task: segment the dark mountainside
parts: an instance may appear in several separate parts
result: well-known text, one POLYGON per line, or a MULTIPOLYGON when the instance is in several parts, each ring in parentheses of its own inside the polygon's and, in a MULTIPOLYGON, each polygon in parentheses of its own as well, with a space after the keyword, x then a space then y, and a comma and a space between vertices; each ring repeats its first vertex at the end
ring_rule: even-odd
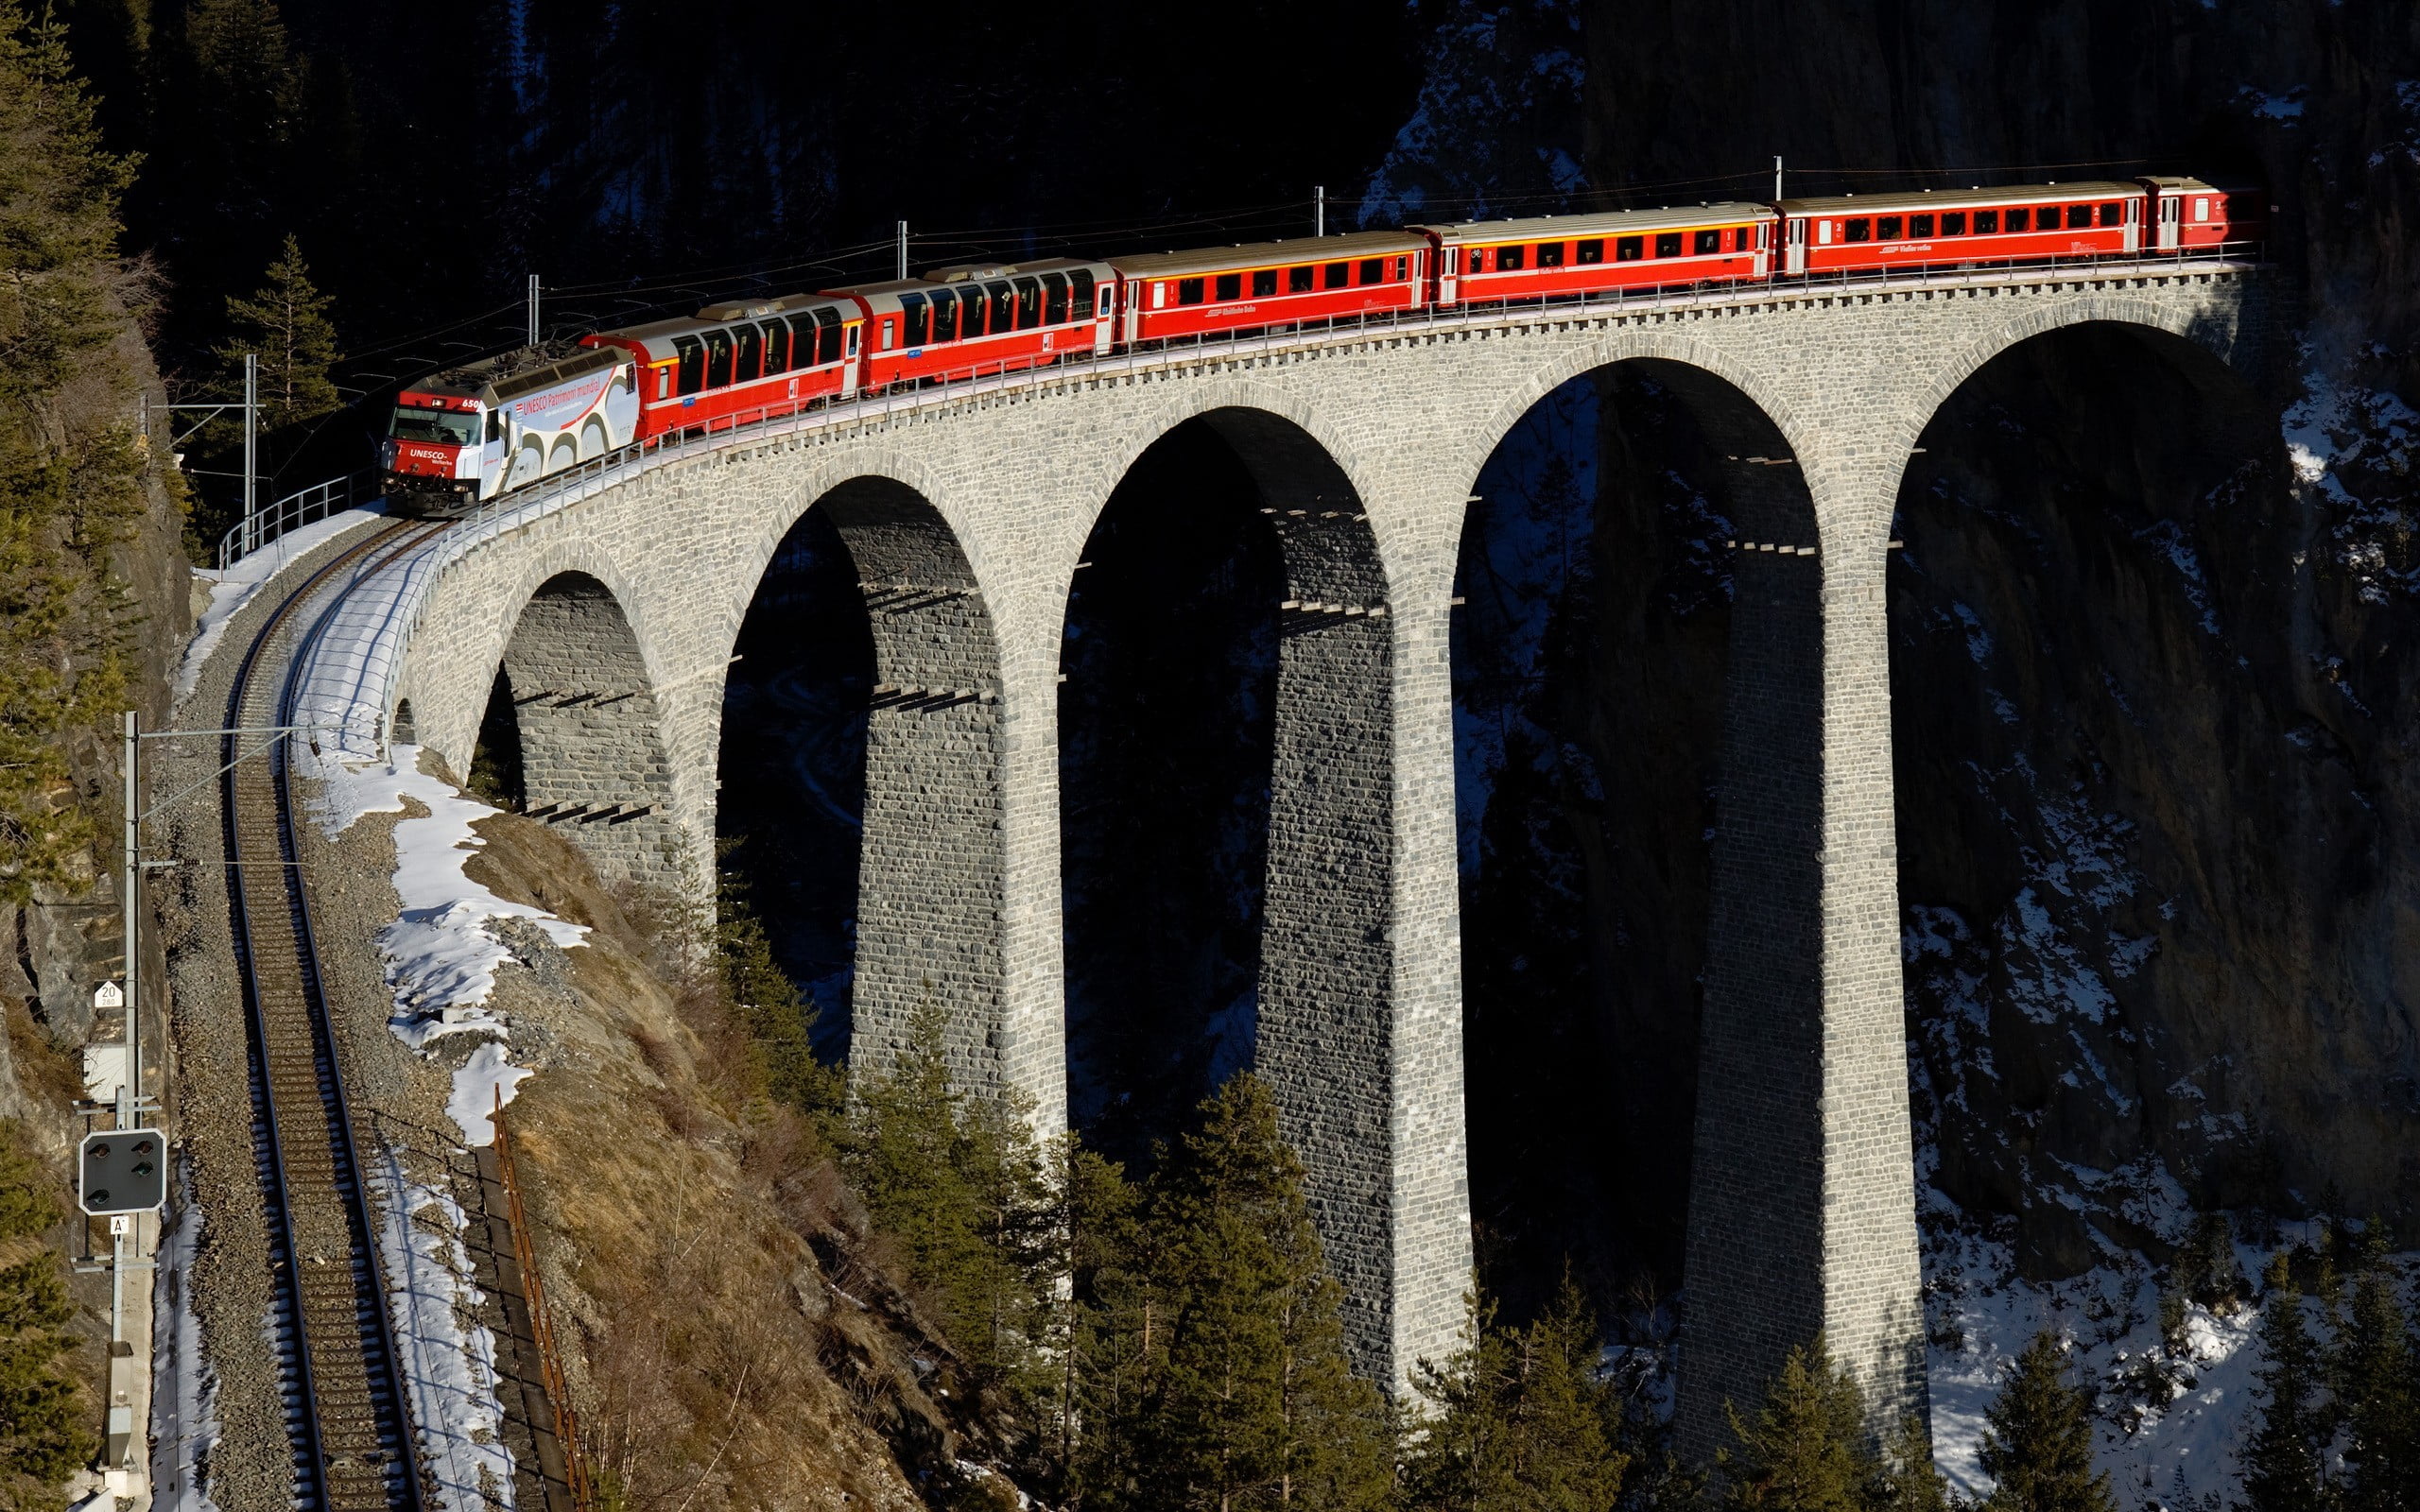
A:
MULTIPOLYGON (((2256 175, 2281 208, 2271 249, 2304 337, 2256 396, 2190 355, 2120 335, 2069 334, 2031 344, 1985 369, 1935 420, 1903 486, 1892 613, 1910 1033, 1939 1191, 2013 1238, 2029 1274, 2071 1276, 2125 1246, 2163 1261, 2174 1237, 2152 1221, 2169 1176, 2193 1204, 2284 1212, 2420 1211, 2420 1049, 2408 974, 2420 798, 2408 774, 2415 662, 2403 646, 2414 584, 2408 394, 2420 378, 2407 221, 2420 206, 2420 14, 2396 4, 1999 6, 1964 4, 1586 7, 1584 138, 1589 182, 1634 203, 1769 193, 1771 154, 1789 157, 1792 193, 2181 170, 2256 175)), ((1610 1302, 1642 1273, 1674 1282, 1693 1091, 1694 974, 1703 956, 1705 856, 1681 832, 1711 807, 1726 593, 1691 595, 1724 502, 1691 503, 1685 421, 1636 382, 1600 377, 1598 393, 1564 396, 1597 416, 1598 440, 1530 444, 1596 472, 1593 507, 1556 511, 1501 454, 1464 552, 1462 644, 1489 637, 1532 687, 1517 700, 1530 726, 1489 793, 1474 793, 1469 726, 1490 666, 1457 650, 1465 728, 1465 892, 1475 1194, 1498 1285, 1533 1306, 1568 1253, 1610 1302), (1582 541, 1551 633, 1524 643, 1475 590, 1488 576, 1530 576, 1582 541), (1629 1193, 1630 1204, 1540 1200, 1555 1193, 1629 1193)), ((1384 179, 1455 194, 1495 163, 1536 162, 1535 193, 1582 123, 1529 115, 1529 153, 1400 152, 1384 179)), ((1422 105, 1445 121, 1565 65, 1553 55, 1442 60, 1422 105)), ((1530 46, 1556 11, 1523 12, 1530 46)))

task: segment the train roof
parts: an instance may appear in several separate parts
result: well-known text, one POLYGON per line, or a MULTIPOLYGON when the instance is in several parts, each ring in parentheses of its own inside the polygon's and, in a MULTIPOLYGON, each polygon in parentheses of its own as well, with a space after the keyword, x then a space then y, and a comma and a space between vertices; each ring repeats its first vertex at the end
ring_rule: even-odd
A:
POLYGON ((1374 232, 1313 238, 1303 238, 1107 258, 1107 263, 1127 278, 1160 278, 1201 272, 1223 271, 1265 266, 1335 261, 1426 249, 1426 238, 1406 232, 1374 232))
POLYGON ((1785 199, 1777 204, 1784 215, 1834 215, 1867 211, 1920 210, 1942 206, 2024 204, 2118 198, 2142 193, 2140 183, 2114 180, 2087 180, 2076 182, 1910 192, 1785 199))
POLYGON ((503 403, 570 378, 612 367, 625 359, 621 354, 558 341, 532 348, 522 348, 454 369, 445 369, 406 386, 405 393, 449 396, 503 403))
POLYGON ((1769 205, 1744 201, 1724 202, 1573 215, 1424 224, 1408 229, 1462 242, 1530 241, 1576 236, 1606 235, 1673 228, 1729 224, 1772 218, 1772 209, 1769 205))
MULTIPOLYGON (((1110 265, 1100 259, 1051 258, 1015 263, 996 261, 964 263, 930 268, 922 273, 917 281, 926 284, 945 284, 965 282, 986 281, 1011 276, 1034 276, 1050 272, 1090 271, 1097 275, 1110 265)), ((910 285, 896 285, 902 291, 909 291, 910 285)))
POLYGON ((819 307, 848 308, 844 301, 822 295, 795 293, 768 299, 726 302, 705 306, 693 316, 670 318, 640 325, 597 332, 589 339, 636 345, 648 352, 649 362, 666 361, 677 355, 671 344, 677 337, 689 336, 746 320, 758 320, 810 312, 819 307))

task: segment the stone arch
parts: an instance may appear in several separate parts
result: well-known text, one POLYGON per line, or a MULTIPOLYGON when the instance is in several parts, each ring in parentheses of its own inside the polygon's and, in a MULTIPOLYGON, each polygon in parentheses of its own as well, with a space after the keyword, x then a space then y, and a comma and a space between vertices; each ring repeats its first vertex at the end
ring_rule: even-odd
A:
POLYGON ((682 895, 689 879, 685 842, 672 811, 671 774, 663 741, 658 703, 638 638, 614 591, 592 575, 573 569, 549 576, 524 602, 504 648, 497 675, 510 708, 527 815, 567 833, 592 860, 607 883, 630 882, 682 895))
MULTIPOLYGON (((1406 1300, 1398 1290, 1398 1219, 1409 1191, 1403 1162, 1414 1157, 1402 1120, 1397 1020, 1394 643, 1388 577, 1367 507, 1341 460, 1296 416, 1193 395, 1150 417, 1162 430, 1117 453, 1130 468, 1161 438, 1186 424, 1202 427, 1231 453, 1256 490, 1254 507, 1274 537, 1284 576, 1276 615, 1276 653, 1253 1065, 1276 1095, 1286 1134, 1306 1160, 1310 1200, 1345 1296, 1347 1334, 1360 1367, 1381 1382, 1396 1382, 1412 1364, 1397 1349, 1406 1300)), ((1098 524, 1111 490, 1103 490, 1085 528, 1098 524)))
POLYGON ((999 643, 991 610, 962 540, 927 493, 894 475, 841 466, 838 479, 817 479, 747 558, 755 571, 741 577, 719 645, 735 644, 748 606, 791 531, 809 509, 828 520, 849 557, 871 632, 874 662, 867 719, 850 1045, 852 1062, 878 1068, 896 1059, 918 1006, 930 999, 947 1013, 946 1052, 960 1085, 990 1088, 1011 1081, 1004 923, 1008 888, 1003 806, 1008 734, 999 643))

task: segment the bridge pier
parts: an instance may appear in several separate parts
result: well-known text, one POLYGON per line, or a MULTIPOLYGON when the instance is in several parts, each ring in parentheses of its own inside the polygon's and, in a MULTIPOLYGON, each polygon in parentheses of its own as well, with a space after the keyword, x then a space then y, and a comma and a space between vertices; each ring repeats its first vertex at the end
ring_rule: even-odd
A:
MULTIPOLYGON (((1789 1351, 1821 1335, 1859 1383, 1876 1434, 1908 1412, 1927 1412, 1899 954, 1883 549, 1898 477, 1896 463, 1824 475, 1821 457, 1799 457, 1824 507, 1823 529, 1795 466, 1739 460, 1730 468, 1735 516, 1742 543, 1820 548, 1820 555, 1743 548, 1737 555, 1700 1056, 1700 1082, 1685 1268, 1687 1299, 1676 1425, 1683 1455, 1700 1464, 1732 1442, 1724 1406, 1752 1414, 1789 1351)), ((1741 458, 1781 456, 1777 435, 1764 451, 1737 435, 1717 438, 1741 458)))

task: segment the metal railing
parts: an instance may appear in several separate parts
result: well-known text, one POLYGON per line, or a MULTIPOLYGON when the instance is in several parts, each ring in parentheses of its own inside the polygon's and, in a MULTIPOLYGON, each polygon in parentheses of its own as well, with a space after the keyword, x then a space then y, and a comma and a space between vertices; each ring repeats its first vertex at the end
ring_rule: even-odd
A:
POLYGON ((292 529, 323 519, 380 496, 376 471, 364 470, 302 489, 247 516, 223 534, 216 550, 216 567, 222 571, 292 529))

